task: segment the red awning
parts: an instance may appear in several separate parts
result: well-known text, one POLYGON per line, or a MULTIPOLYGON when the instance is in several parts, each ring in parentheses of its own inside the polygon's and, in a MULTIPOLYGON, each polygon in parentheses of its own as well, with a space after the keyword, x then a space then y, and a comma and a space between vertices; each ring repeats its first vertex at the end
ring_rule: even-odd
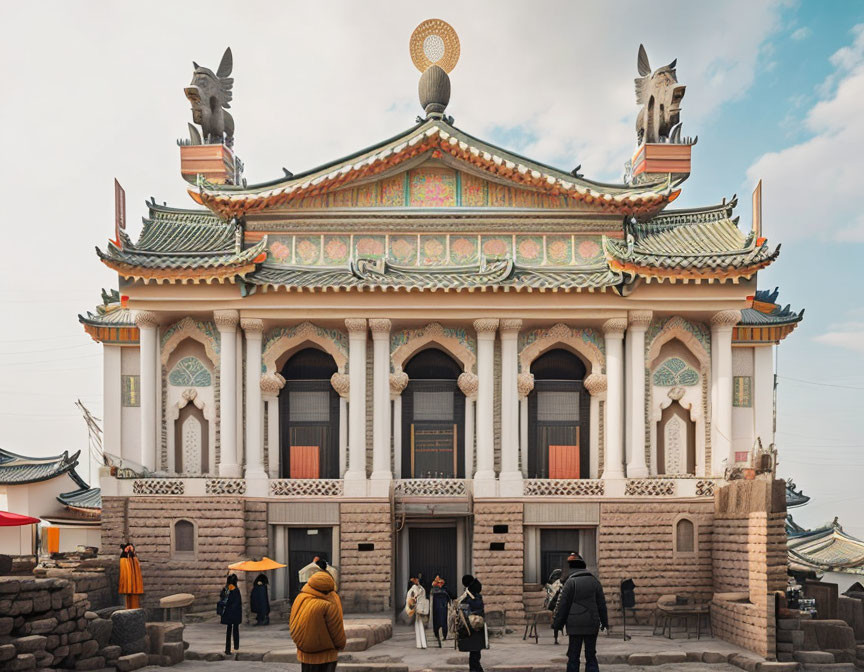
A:
POLYGON ((8 512, 0 511, 0 526, 20 526, 39 523, 40 519, 18 514, 8 512))

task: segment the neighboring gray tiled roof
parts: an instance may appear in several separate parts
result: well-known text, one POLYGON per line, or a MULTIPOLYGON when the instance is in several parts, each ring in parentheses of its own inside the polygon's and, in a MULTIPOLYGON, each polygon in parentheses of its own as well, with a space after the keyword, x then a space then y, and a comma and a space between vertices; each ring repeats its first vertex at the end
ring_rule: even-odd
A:
POLYGON ((855 573, 864 573, 864 542, 844 532, 836 518, 833 523, 797 535, 788 539, 787 545, 790 559, 826 571, 836 570, 855 573))
POLYGON ((786 484, 786 502, 787 508, 792 508, 802 506, 810 501, 810 497, 803 494, 802 490, 796 490, 796 487, 793 481, 789 479, 786 484))
POLYGON ((39 482, 56 477, 68 472, 70 476, 82 487, 88 487, 86 483, 80 478, 74 470, 78 463, 79 451, 70 456, 67 451, 58 456, 43 458, 36 458, 19 455, 0 448, 0 485, 16 485, 39 482))
POLYGON ((79 509, 97 509, 101 510, 102 506, 101 492, 101 488, 80 488, 77 490, 60 494, 57 498, 58 501, 68 507, 79 509))
POLYGON ((755 294, 755 301, 762 305, 758 308, 754 307, 746 308, 741 311, 742 316, 740 325, 760 327, 765 326, 775 326, 792 324, 802 321, 804 314, 804 309, 797 313, 791 309, 790 303, 783 307, 775 303, 779 293, 779 287, 772 291, 766 290, 757 290, 755 294))

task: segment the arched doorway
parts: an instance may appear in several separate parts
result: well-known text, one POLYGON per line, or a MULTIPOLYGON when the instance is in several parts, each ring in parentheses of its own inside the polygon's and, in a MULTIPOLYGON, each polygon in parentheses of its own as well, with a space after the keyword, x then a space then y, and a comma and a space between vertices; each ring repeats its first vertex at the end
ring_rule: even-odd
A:
POLYGON ((410 380, 402 396, 402 478, 464 478, 464 441, 465 397, 458 387, 457 380, 462 371, 460 364, 440 349, 430 348, 418 353, 403 367, 410 380))
POLYGON ((695 424, 690 418, 689 412, 677 401, 673 401, 667 408, 663 409, 657 432, 657 471, 658 475, 695 474, 696 469, 695 424))
POLYGON ((588 476, 590 467, 589 425, 590 421, 590 396, 582 383, 587 373, 585 365, 579 357, 565 349, 554 349, 543 354, 532 363, 531 372, 534 377, 534 387, 528 398, 528 466, 529 478, 579 478, 588 476))
POLYGON ((329 354, 313 348, 308 348, 298 352, 288 359, 280 372, 287 382, 279 394, 280 434, 280 478, 339 478, 339 397, 330 383, 331 376, 337 372, 337 365, 329 354))
POLYGON ((209 431, 208 422, 204 416, 203 412, 192 403, 189 403, 180 410, 175 423, 174 452, 174 468, 177 473, 198 474, 205 474, 209 472, 209 431))

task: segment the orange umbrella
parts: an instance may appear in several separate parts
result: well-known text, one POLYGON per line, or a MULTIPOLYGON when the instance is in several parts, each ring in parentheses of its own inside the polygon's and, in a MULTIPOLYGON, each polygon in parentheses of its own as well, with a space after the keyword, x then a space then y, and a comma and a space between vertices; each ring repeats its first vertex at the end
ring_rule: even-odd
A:
POLYGON ((266 571, 286 567, 286 565, 277 562, 267 557, 263 557, 261 561, 256 561, 248 560, 235 563, 229 565, 229 569, 237 571, 251 572, 256 571, 266 571))

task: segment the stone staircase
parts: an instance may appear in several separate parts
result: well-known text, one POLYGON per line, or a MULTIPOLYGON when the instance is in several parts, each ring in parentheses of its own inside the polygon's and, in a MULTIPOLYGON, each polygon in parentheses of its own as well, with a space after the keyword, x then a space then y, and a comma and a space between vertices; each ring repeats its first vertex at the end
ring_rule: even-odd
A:
POLYGON ((837 662, 834 654, 826 651, 797 651, 792 654, 795 662, 799 663, 801 672, 856 672, 856 667, 854 663, 850 662, 837 662))

